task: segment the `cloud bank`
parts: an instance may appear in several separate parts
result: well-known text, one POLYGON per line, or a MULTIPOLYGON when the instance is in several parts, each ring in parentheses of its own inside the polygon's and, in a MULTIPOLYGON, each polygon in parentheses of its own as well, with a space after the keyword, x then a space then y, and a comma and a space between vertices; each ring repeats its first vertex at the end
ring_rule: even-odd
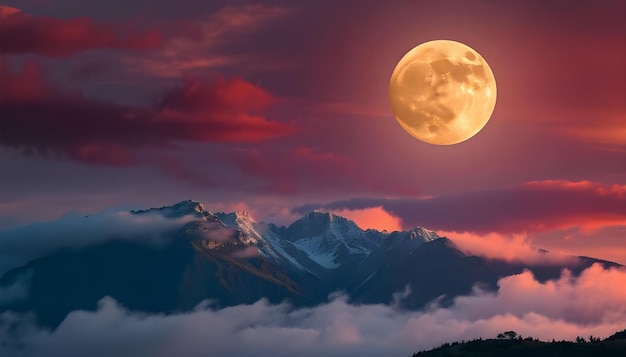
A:
POLYGON ((575 227, 586 229, 593 229, 605 226, 626 224, 626 186, 597 183, 586 181, 575 182, 571 181, 548 180, 529 182, 512 187, 424 198, 391 199, 387 198, 358 198, 333 202, 319 205, 307 205, 294 208, 295 212, 302 213, 319 208, 331 210, 355 210, 378 207, 382 207, 385 211, 401 219, 405 228, 420 225, 434 230, 477 233, 484 234, 495 232, 509 234, 538 232, 575 227))
POLYGON ((128 311, 109 298, 102 299, 96 312, 73 311, 55 331, 42 330, 31 324, 28 319, 9 312, 0 315, 0 352, 7 357, 44 355, 55 356, 82 356, 88 351, 91 356, 169 356, 173 355, 186 356, 304 356, 402 356, 449 341, 482 337, 491 338, 506 330, 514 330, 523 335, 548 340, 572 340, 577 336, 607 336, 626 327, 626 308, 623 304, 626 298, 626 271, 614 269, 606 270, 595 264, 575 279, 565 271, 559 280, 540 283, 528 272, 500 279, 500 291, 495 294, 475 290, 472 295, 458 298, 450 308, 433 307, 421 312, 400 311, 393 306, 377 305, 351 305, 341 296, 336 296, 328 303, 317 307, 296 309, 286 304, 272 305, 263 300, 251 305, 243 305, 215 310, 207 303, 199 305, 195 311, 170 315, 148 315, 128 311))

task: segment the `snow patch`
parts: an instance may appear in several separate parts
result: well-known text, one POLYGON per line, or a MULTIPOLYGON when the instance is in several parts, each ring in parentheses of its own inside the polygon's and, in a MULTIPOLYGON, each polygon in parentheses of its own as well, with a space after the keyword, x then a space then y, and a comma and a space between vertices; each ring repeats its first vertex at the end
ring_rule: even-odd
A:
POLYGON ((296 248, 307 255, 310 260, 327 269, 334 269, 340 266, 335 260, 336 258, 336 253, 332 250, 324 249, 322 248, 323 236, 304 238, 293 243, 296 248))

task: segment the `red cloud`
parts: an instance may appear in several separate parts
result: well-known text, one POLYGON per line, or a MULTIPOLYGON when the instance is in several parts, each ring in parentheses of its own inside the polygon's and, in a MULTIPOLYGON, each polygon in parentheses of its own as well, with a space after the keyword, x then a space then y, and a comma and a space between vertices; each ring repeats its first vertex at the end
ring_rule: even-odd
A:
POLYGON ((214 111, 218 110, 222 112, 230 113, 244 111, 255 111, 262 110, 277 102, 277 98, 262 89, 252 84, 241 79, 235 79, 228 81, 221 78, 217 79, 213 85, 209 85, 195 78, 187 78, 183 86, 168 92, 163 97, 161 104, 162 108, 174 110, 182 110, 188 112, 202 112, 208 110, 214 111))
POLYGON ((222 79, 210 82, 188 78, 182 86, 166 93, 160 105, 152 109, 139 109, 86 98, 78 93, 69 93, 56 90, 45 83, 36 64, 31 62, 19 74, 12 74, 0 64, 0 145, 40 155, 60 154, 74 160, 94 164, 125 165, 134 163, 133 148, 168 145, 175 141, 257 142, 290 133, 295 129, 293 125, 269 120, 262 115, 268 105, 278 102, 276 98, 262 89, 240 79, 229 81, 222 79))
POLYGON ((161 102, 159 115, 155 119, 162 123, 211 123, 209 130, 199 130, 194 125, 179 129, 180 139, 200 141, 225 141, 254 142, 284 135, 294 131, 294 126, 270 121, 258 114, 269 106, 278 102, 277 98, 263 89, 241 79, 234 79, 229 81, 220 78, 210 83, 194 78, 187 78, 182 86, 166 93, 161 102))
POLYGON ((75 18, 63 20, 47 17, 32 16, 16 9, 0 5, 0 54, 15 54, 34 53, 49 56, 59 57, 73 55, 79 52, 94 49, 122 49, 145 50, 157 48, 161 42, 161 34, 157 31, 138 31, 130 26, 97 24, 91 18, 75 18))

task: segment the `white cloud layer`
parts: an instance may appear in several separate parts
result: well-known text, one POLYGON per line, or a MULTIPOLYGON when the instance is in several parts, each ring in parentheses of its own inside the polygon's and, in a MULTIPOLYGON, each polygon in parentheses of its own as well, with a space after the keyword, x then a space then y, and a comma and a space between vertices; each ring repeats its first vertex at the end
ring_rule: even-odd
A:
POLYGON ((43 330, 9 312, 0 316, 0 355, 5 357, 46 356, 231 356, 315 357, 322 356, 408 356, 417 351, 455 340, 494 337, 504 330, 514 330, 523 335, 548 340, 574 339, 578 335, 587 337, 591 335, 605 337, 626 327, 626 288, 626 271, 615 269, 606 270, 595 264, 576 279, 565 272, 559 281, 540 283, 528 272, 504 278, 500 282, 500 290, 496 295, 475 290, 474 295, 458 298, 451 308, 432 307, 422 312, 401 311, 392 306, 378 305, 350 305, 340 296, 319 307, 295 309, 286 304, 272 305, 263 300, 251 305, 243 305, 215 310, 202 303, 194 312, 169 315, 148 315, 127 311, 110 298, 104 298, 96 312, 75 311, 54 331, 43 330))

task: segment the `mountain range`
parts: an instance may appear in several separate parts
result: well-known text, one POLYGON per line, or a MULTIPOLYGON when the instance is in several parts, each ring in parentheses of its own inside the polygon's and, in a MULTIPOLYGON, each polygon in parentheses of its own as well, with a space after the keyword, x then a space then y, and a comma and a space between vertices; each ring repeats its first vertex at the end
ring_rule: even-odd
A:
POLYGON ((164 233, 164 237, 156 243, 149 239, 110 239, 79 248, 63 248, 32 260, 3 274, 0 278, 0 291, 23 283, 28 293, 16 299, 0 299, 0 311, 32 312, 40 325, 53 328, 59 325, 69 312, 80 309, 95 310, 99 301, 106 296, 111 296, 127 309, 149 313, 171 313, 191 310, 203 302, 219 307, 253 303, 263 298, 273 303, 287 301, 296 306, 312 306, 326 302, 333 293, 342 293, 351 303, 394 304, 403 309, 421 309, 433 302, 446 306, 457 296, 470 294, 476 286, 488 291, 497 291, 498 279, 530 269, 539 280, 557 279, 565 267, 575 276, 594 263, 600 263, 607 267, 618 264, 582 256, 560 265, 534 265, 485 258, 464 253, 450 240, 422 227, 404 231, 387 232, 360 228, 351 220, 329 213, 312 211, 287 226, 258 222, 246 212, 210 213, 197 201, 183 201, 175 205, 128 212, 135 217, 158 217, 182 222, 174 229, 164 233))

